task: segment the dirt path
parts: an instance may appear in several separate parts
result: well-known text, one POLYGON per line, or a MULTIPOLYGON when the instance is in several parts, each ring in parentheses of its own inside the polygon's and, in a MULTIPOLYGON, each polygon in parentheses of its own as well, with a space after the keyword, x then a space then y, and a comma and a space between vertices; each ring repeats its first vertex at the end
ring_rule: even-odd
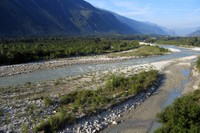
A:
MULTIPOLYGON (((181 70, 188 69, 192 70, 191 69, 193 68, 191 63, 188 63, 184 61, 179 61, 177 62, 172 64, 164 69, 163 73, 165 74, 165 79, 164 79, 162 84, 155 94, 152 96, 147 100, 135 109, 130 110, 124 113, 122 117, 118 120, 122 122, 116 126, 110 127, 101 132, 117 133, 115 132, 124 133, 144 133, 148 132, 156 118, 156 114, 162 110, 162 107, 166 100, 170 91, 174 88, 176 88, 180 86, 182 80, 189 80, 182 74, 181 70)), ((193 83, 189 83, 185 86, 188 88, 193 88, 193 83)), ((196 81, 194 77, 192 82, 196 81)))

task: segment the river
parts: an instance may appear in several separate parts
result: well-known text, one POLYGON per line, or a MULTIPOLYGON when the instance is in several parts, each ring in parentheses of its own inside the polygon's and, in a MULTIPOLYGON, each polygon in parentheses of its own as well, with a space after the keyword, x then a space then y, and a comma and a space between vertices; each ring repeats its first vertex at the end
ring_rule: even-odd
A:
POLYGON ((136 65, 141 65, 143 64, 155 62, 168 60, 173 59, 190 56, 195 55, 200 55, 200 51, 195 51, 188 49, 175 46, 167 45, 158 45, 161 47, 168 48, 172 48, 180 50, 182 52, 173 52, 175 53, 159 56, 150 57, 134 59, 120 61, 112 63, 96 64, 85 64, 73 65, 61 68, 51 69, 47 70, 43 70, 25 74, 21 74, 13 76, 5 77, 0 77, 0 87, 14 86, 24 84, 28 82, 36 82, 45 81, 49 80, 62 78, 72 76, 76 76, 82 74, 91 73, 91 72, 107 70, 113 69, 126 67, 136 65))
MULTIPOLYGON (((172 88, 174 89, 169 93, 167 98, 162 107, 162 109, 163 109, 168 106, 171 105, 176 98, 181 96, 183 92, 183 90, 186 84, 191 80, 193 79, 190 78, 191 70, 181 70, 181 72, 186 78, 187 79, 183 79, 181 82, 180 86, 176 88, 172 88)), ((154 131, 160 127, 161 127, 161 123, 158 123, 156 120, 152 125, 151 130, 150 128, 149 133, 154 133, 154 131)))

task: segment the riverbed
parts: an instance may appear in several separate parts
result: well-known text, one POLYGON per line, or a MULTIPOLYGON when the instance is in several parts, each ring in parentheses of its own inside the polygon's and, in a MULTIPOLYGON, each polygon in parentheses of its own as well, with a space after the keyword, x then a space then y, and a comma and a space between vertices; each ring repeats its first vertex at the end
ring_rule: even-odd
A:
MULTIPOLYGON (((161 85, 157 91, 149 98, 136 108, 127 109, 127 111, 124 111, 122 115, 113 121, 119 121, 118 125, 112 125, 101 132, 151 132, 152 132, 160 125, 156 123, 156 114, 162 110, 166 106, 172 103, 175 98, 182 95, 182 92, 187 92, 185 86, 191 89, 188 91, 192 91, 193 85, 198 85, 197 80, 199 75, 197 74, 196 78, 192 78, 191 76, 194 71, 193 69, 194 63, 200 53, 200 52, 189 49, 173 46, 165 45, 160 46, 162 47, 172 49, 174 52, 165 55, 159 56, 141 58, 137 58, 126 60, 120 60, 113 62, 95 63, 91 63, 75 64, 56 68, 44 69, 28 73, 15 75, 14 76, 0 77, 0 86, 2 87, 22 85, 28 82, 37 83, 32 85, 38 86, 37 82, 43 83, 44 82, 50 84, 56 82, 50 82, 53 80, 65 78, 64 79, 68 84, 68 78, 74 77, 81 76, 80 82, 83 78, 85 80, 89 80, 92 76, 85 77, 85 75, 93 73, 98 77, 104 73, 106 74, 110 72, 115 73, 126 73, 124 74, 133 73, 131 74, 137 73, 138 70, 146 70, 155 69, 159 70, 161 74, 166 75, 161 85)), ((52 89, 48 87, 45 90, 46 93, 50 92, 55 95, 55 93, 61 93, 64 91, 69 91, 69 86, 59 86, 56 88, 56 92, 54 86, 52 89)), ((71 81, 75 84, 74 82, 75 78, 71 81)), ((75 81, 79 83, 79 80, 75 81)), ((132 105, 132 103, 129 104, 132 105)))
MULTIPOLYGON (((163 108, 171 104, 174 100, 176 98, 182 95, 182 94, 186 88, 186 85, 190 84, 190 82, 194 82, 194 80, 192 80, 192 71, 194 63, 195 62, 185 61, 180 61, 182 62, 177 61, 166 67, 163 71, 165 75, 165 79, 164 79, 162 84, 159 88, 149 99, 145 101, 139 106, 135 109, 132 109, 124 113, 121 118, 117 120, 122 122, 116 126, 111 126, 101 132, 106 133, 117 133, 115 132, 122 133, 120 132, 127 133, 148 133, 146 132, 153 133, 160 125, 160 124, 156 122, 156 114, 160 112, 163 108)), ((192 91, 193 87, 191 86, 187 86, 187 90, 189 87, 191 92, 192 91)))
POLYGON ((111 70, 114 69, 126 67, 137 65, 141 65, 156 62, 162 61, 166 61, 174 59, 196 55, 200 55, 200 52, 188 49, 175 46, 165 45, 160 45, 160 47, 176 49, 180 51, 178 52, 173 52, 173 53, 160 56, 156 56, 150 57, 140 58, 125 60, 121 60, 113 62, 107 62, 102 64, 96 63, 78 64, 70 65, 53 69, 44 69, 37 71, 32 72, 30 73, 20 74, 12 76, 4 77, 0 77, 0 87, 14 86, 24 84, 28 82, 32 82, 32 83, 49 80, 62 78, 71 76, 75 76, 88 73, 99 71, 111 70))

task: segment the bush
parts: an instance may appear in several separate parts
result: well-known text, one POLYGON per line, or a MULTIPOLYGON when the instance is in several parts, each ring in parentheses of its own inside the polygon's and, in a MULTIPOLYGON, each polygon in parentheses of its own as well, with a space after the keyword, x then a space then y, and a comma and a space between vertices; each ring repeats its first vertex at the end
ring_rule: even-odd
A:
POLYGON ((4 110, 0 109, 0 116, 3 116, 3 111, 4 110))
POLYGON ((200 71, 200 57, 198 57, 198 59, 196 63, 196 68, 197 66, 198 71, 200 71))
POLYGON ((128 77, 123 76, 119 76, 113 75, 108 78, 106 82, 105 89, 108 91, 122 91, 137 92, 132 94, 137 94, 139 92, 145 91, 147 88, 156 84, 158 76, 158 71, 154 70, 152 70, 148 72, 142 72, 138 74, 128 77))
POLYGON ((62 128, 66 126, 66 124, 71 124, 75 123, 76 119, 75 120, 75 115, 72 113, 67 113, 67 111, 65 110, 63 110, 58 113, 54 115, 47 119, 47 121, 45 122, 40 123, 39 126, 36 127, 36 132, 40 131, 44 131, 46 133, 53 132, 57 131, 57 130, 62 128))
POLYGON ((44 100, 44 102, 45 106, 49 106, 53 104, 53 102, 49 96, 45 96, 43 100, 44 100))
POLYGON ((163 124, 163 126, 155 132, 158 133, 179 132, 198 133, 200 130, 200 90, 198 90, 188 95, 182 96, 182 97, 175 100, 173 104, 164 109, 162 112, 157 115, 158 119, 159 122, 163 124))
POLYGON ((22 124, 22 133, 28 133, 28 126, 26 124, 22 124))

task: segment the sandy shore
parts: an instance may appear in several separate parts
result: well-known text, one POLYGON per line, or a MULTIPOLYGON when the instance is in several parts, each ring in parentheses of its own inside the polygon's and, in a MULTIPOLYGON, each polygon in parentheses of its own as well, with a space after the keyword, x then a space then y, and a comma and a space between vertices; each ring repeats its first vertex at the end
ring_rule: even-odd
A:
POLYGON ((199 84, 199 81, 197 77, 199 76, 194 69, 194 63, 190 63, 189 60, 194 58, 196 58, 191 56, 191 57, 182 58, 178 60, 163 62, 156 63, 153 65, 157 67, 157 69, 162 70, 162 73, 165 74, 165 78, 163 81, 163 83, 155 93, 147 100, 135 109, 131 109, 131 110, 125 112, 122 117, 117 120, 122 122, 120 124, 116 126, 112 126, 102 131, 102 132, 111 133, 117 133, 115 132, 124 133, 144 133, 148 132, 151 128, 152 124, 155 122, 156 118, 156 114, 162 110, 163 105, 167 99, 169 92, 173 90, 172 89, 180 87, 181 81, 186 80, 188 81, 188 83, 185 87, 183 91, 185 93, 189 92, 194 90, 193 86, 195 82, 195 84, 199 84), (191 80, 189 79, 183 75, 182 70, 192 70, 192 72, 189 77, 193 79, 191 80))

